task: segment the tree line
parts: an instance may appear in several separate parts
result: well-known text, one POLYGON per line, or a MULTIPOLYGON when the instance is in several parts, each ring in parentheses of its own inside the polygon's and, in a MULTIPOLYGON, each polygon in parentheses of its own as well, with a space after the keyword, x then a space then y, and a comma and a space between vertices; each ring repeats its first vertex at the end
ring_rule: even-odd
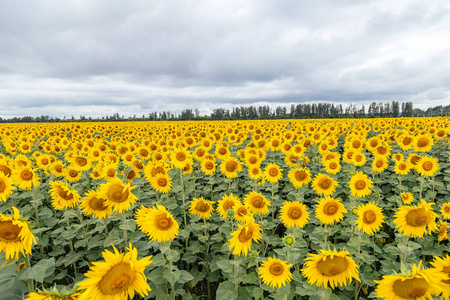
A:
POLYGON ((268 105, 256 106, 247 106, 233 107, 232 109, 220 108, 216 108, 208 115, 200 116, 199 109, 184 109, 179 115, 170 111, 152 112, 140 116, 126 117, 117 113, 112 115, 99 118, 88 117, 81 115, 76 119, 73 115, 69 118, 50 117, 49 115, 34 117, 30 116, 7 118, 0 118, 0 123, 62 122, 88 122, 111 121, 154 121, 177 120, 242 120, 265 119, 298 119, 321 118, 368 118, 404 117, 439 116, 448 115, 450 112, 450 105, 444 106, 440 105, 426 110, 425 111, 414 107, 412 102, 405 102, 400 104, 397 100, 390 102, 373 102, 366 108, 364 104, 360 106, 358 105, 350 104, 344 108, 342 104, 324 103, 304 103, 292 104, 289 108, 285 106, 279 106, 272 110, 268 105))

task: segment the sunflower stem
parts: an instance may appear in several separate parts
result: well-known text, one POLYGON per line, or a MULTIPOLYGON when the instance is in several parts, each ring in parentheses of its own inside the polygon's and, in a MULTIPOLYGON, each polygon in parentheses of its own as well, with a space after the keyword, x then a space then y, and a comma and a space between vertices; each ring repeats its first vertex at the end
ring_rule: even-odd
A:
POLYGON ((209 180, 211 195, 211 201, 213 201, 213 186, 212 179, 212 175, 209 175, 209 180))
MULTIPOLYGON (((171 274, 173 271, 173 267, 171 257, 171 243, 169 240, 168 245, 168 254, 167 258, 169 266, 169 270, 171 274)), ((174 284, 171 284, 171 287, 173 295, 173 299, 175 300, 176 298, 176 292, 174 284)))
MULTIPOLYGON (((187 228, 186 210, 185 205, 186 207, 185 200, 185 193, 184 186, 183 177, 182 173, 183 171, 184 170, 180 169, 180 183, 182 196, 183 206, 183 212, 184 228, 187 228)), ((186 248, 187 246, 187 238, 186 240, 186 248)))
POLYGON ((423 186, 424 179, 422 176, 420 179, 420 193, 419 200, 423 199, 422 198, 423 186))
POLYGON ((87 233, 83 223, 83 218, 82 214, 78 205, 77 206, 77 213, 82 229, 84 239, 86 240, 87 236, 87 233))
POLYGON ((106 217, 102 220, 104 221, 105 231, 105 240, 108 234, 107 223, 106 217))
MULTIPOLYGON (((32 198, 34 203, 35 217, 37 225, 37 226, 40 230, 40 221, 39 217, 38 206, 36 196, 36 191, 37 187, 34 187, 32 190, 32 198)), ((42 260, 44 257, 44 252, 43 245, 40 245, 40 256, 42 260)), ((42 237, 42 233, 40 231, 38 235, 39 237, 39 241, 42 237)))
POLYGON ((326 246, 327 242, 327 237, 328 233, 327 228, 327 224, 324 224, 324 243, 326 246))
POLYGON ((124 243, 124 247, 127 247, 127 234, 126 225, 127 221, 126 219, 125 212, 122 212, 122 224, 124 228, 123 229, 124 243))
POLYGON ((408 240, 408 237, 404 235, 403 240, 403 244, 404 248, 401 259, 401 263, 402 265, 406 265, 406 252, 407 254, 406 248, 408 240))
POLYGON ((237 255, 234 255, 234 262, 235 260, 234 269, 234 276, 235 286, 235 290, 238 294, 239 283, 238 278, 238 268, 237 259, 237 255))
MULTIPOLYGON (((28 279, 28 287, 29 293, 32 293, 34 290, 34 284, 33 279, 29 278, 31 279, 28 279)), ((30 256, 28 253, 26 256, 26 262, 25 260, 26 265, 26 269, 27 268, 29 269, 31 265, 30 262, 30 256)))

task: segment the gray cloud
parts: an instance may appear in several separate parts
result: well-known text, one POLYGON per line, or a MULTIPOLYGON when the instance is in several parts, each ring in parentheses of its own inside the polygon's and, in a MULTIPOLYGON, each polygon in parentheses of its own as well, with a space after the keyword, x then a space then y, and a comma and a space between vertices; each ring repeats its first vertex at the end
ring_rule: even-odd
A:
POLYGON ((0 116, 47 114, 57 116, 70 114, 100 116, 116 111, 138 116, 156 110, 171 110, 178 113, 185 108, 198 108, 206 113, 215 107, 263 103, 286 104, 313 101, 333 101, 341 103, 367 103, 371 101, 413 101, 417 108, 449 103, 450 80, 448 72, 450 43, 450 5, 445 1, 358 1, 354 0, 313 2, 288 0, 280 1, 134 1, 126 3, 118 0, 80 1, 0 1, 0 116))

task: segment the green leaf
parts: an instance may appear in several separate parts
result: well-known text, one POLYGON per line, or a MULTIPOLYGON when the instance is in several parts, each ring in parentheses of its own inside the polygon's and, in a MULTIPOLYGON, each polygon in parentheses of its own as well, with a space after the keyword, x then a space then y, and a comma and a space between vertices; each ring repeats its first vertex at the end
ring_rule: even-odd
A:
POLYGON ((163 274, 163 276, 170 284, 174 284, 179 280, 180 276, 180 274, 172 271, 172 272, 166 269, 163 274))
POLYGON ((216 299, 219 300, 224 300, 237 299, 238 297, 238 293, 235 289, 235 285, 231 282, 229 281, 225 281, 220 283, 216 293, 216 299))
POLYGON ((256 273, 254 272, 251 273, 244 277, 243 282, 245 284, 258 284, 258 278, 256 273))
POLYGON ((263 289, 259 287, 255 287, 253 290, 253 295, 254 299, 260 299, 263 295, 264 290, 263 289))
POLYGON ((167 254, 167 259, 173 262, 175 262, 179 261, 180 257, 180 252, 176 250, 172 249, 171 250, 169 255, 167 252, 166 256, 167 254))
POLYGON ((232 272, 233 272, 233 266, 229 261, 225 260, 222 260, 217 262, 217 265, 224 273, 229 274, 232 272))
POLYGON ((178 282, 180 283, 184 283, 193 280, 194 278, 190 273, 184 270, 179 270, 174 273, 177 273, 177 276, 179 276, 178 282))
POLYGON ((18 277, 23 280, 31 279, 38 282, 42 283, 44 282, 44 278, 53 274, 55 269, 55 262, 54 258, 49 258, 51 259, 43 259, 41 260, 33 266, 29 268, 24 269, 23 273, 18 277))

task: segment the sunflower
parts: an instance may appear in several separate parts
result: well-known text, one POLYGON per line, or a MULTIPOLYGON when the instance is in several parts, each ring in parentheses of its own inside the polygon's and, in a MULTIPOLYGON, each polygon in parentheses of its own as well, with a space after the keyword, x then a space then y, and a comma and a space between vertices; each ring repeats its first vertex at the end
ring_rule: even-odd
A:
POLYGON ((413 268, 411 273, 407 274, 385 275, 382 280, 376 281, 374 282, 378 284, 375 290, 378 298, 382 298, 388 300, 419 299, 433 299, 432 295, 438 296, 445 288, 449 287, 443 282, 448 279, 445 273, 433 268, 421 270, 421 261, 419 265, 413 264, 413 268))
POLYGON ((343 213, 347 213, 347 210, 341 202, 337 199, 332 198, 327 196, 324 198, 320 199, 316 206, 315 215, 317 219, 324 224, 332 224, 340 222, 344 218, 343 213))
POLYGON ((212 175, 214 174, 216 169, 216 165, 214 161, 215 160, 203 159, 201 162, 201 171, 206 175, 212 175))
POLYGON ((72 182, 76 182, 80 180, 81 178, 82 172, 80 171, 75 170, 73 167, 69 166, 68 168, 64 170, 64 177, 67 181, 72 182))
POLYGON ((450 219, 450 202, 447 202, 442 204, 441 209, 440 211, 443 219, 450 219))
POLYGON ((428 135, 418 135, 414 140, 413 144, 415 152, 426 152, 430 151, 433 145, 433 139, 428 135))
POLYGON ((48 168, 48 171, 53 175, 56 177, 63 177, 64 175, 65 164, 58 160, 56 160, 56 161, 50 164, 48 168))
POLYGON ((395 161, 394 172, 399 175, 406 175, 410 172, 411 168, 409 164, 407 162, 401 161, 395 161))
POLYGON ((336 174, 340 172, 341 170, 341 164, 336 160, 328 160, 323 163, 323 164, 325 168, 326 173, 331 174, 336 174))
POLYGON ((306 205, 297 201, 284 201, 284 202, 280 209, 280 215, 279 217, 285 227, 290 228, 296 227, 303 228, 308 222, 310 215, 307 210, 306 205))
POLYGON ((81 171, 83 172, 88 170, 92 168, 92 164, 87 157, 80 155, 78 155, 72 158, 72 165, 77 171, 81 171))
POLYGON ((353 259, 349 257, 349 251, 334 251, 320 250, 320 254, 307 254, 310 256, 305 259, 304 267, 301 271, 304 277, 306 277, 309 284, 323 287, 327 289, 329 285, 333 289, 339 285, 344 286, 351 282, 353 278, 360 281, 358 270, 358 267, 353 259))
POLYGON ((116 178, 117 172, 117 171, 119 164, 117 163, 107 163, 103 165, 101 173, 101 177, 107 181, 109 181, 115 178, 116 178))
POLYGON ((237 158, 229 156, 229 157, 224 158, 220 165, 220 169, 222 174, 223 174, 228 178, 236 178, 238 175, 238 171, 239 173, 242 169, 242 165, 237 158))
POLYGON ((164 206, 156 204, 156 207, 151 208, 147 208, 143 206, 137 210, 135 215, 136 223, 141 231, 147 235, 148 235, 151 240, 159 242, 171 241, 178 235, 179 229, 179 225, 172 215, 168 212, 164 206))
POLYGON ((25 256, 27 254, 31 254, 31 249, 33 244, 37 244, 34 236, 31 232, 28 224, 25 220, 21 220, 20 212, 17 208, 13 206, 13 216, 11 217, 4 215, 0 213, 0 253, 3 252, 5 253, 5 258, 18 260, 20 252, 25 256))
POLYGON ((233 209, 233 206, 240 202, 239 198, 231 193, 228 197, 225 193, 221 200, 218 201, 217 210, 218 214, 224 219, 228 217, 227 210, 229 209, 233 209))
POLYGON ((268 257, 266 261, 262 261, 261 265, 258 269, 258 273, 263 283, 272 287, 273 288, 279 288, 285 286, 288 281, 289 283, 292 279, 292 273, 289 271, 293 264, 287 264, 287 262, 276 258, 268 257))
POLYGON ((192 164, 192 159, 191 155, 188 151, 181 149, 177 149, 173 151, 172 151, 170 155, 170 160, 172 164, 175 168, 182 169, 188 164, 192 164))
POLYGON ((35 173, 38 169, 32 169, 28 167, 18 167, 13 173, 12 178, 15 184, 17 184, 19 188, 25 190, 29 190, 33 187, 35 187, 39 185, 40 184, 39 179, 40 181, 39 175, 35 173))
POLYGON ((68 292, 64 286, 63 291, 59 291, 55 285, 52 289, 48 290, 47 291, 44 287, 42 290, 37 290, 37 292, 33 292, 29 294, 25 300, 78 300, 81 295, 81 293, 77 293, 75 288, 69 291, 68 292))
POLYGON ((438 239, 438 241, 448 240, 449 239, 448 232, 449 225, 447 222, 443 221, 439 221, 438 239))
POLYGON ((382 213, 382 209, 373 202, 362 205, 358 206, 356 210, 356 214, 358 215, 358 219, 356 221, 357 228, 365 233, 369 235, 373 235, 380 229, 385 217, 382 213))
POLYGON ((374 186, 372 180, 368 179, 367 175, 362 173, 361 171, 352 176, 352 177, 349 183, 351 195, 357 197, 364 197, 368 195, 373 191, 369 190, 374 186))
POLYGON ((281 177, 282 179, 282 175, 281 171, 282 171, 277 164, 271 163, 266 166, 264 171, 263 174, 266 180, 272 183, 274 183, 278 182, 281 177))
POLYGON ((238 229, 231 233, 232 238, 229 239, 230 244, 229 246, 229 250, 233 249, 232 254, 237 255, 242 255, 246 256, 251 249, 252 241, 258 242, 262 239, 260 225, 254 223, 253 217, 247 217, 244 225, 238 224, 238 229))
POLYGON ((388 159, 384 156, 377 156, 379 157, 375 157, 372 163, 372 170, 377 173, 381 173, 388 168, 389 164, 388 163, 388 159))
POLYGON ((102 254, 105 261, 99 262, 94 262, 89 271, 83 275, 88 278, 78 284, 78 290, 84 290, 79 300, 96 299, 102 300, 133 299, 136 292, 145 297, 151 289, 147 282, 147 279, 144 273, 146 267, 152 263, 151 256, 145 257, 139 260, 137 258, 138 254, 137 249, 132 247, 130 242, 127 253, 121 253, 112 245, 115 253, 105 250, 102 254))
POLYGON ((171 189, 172 188, 171 183, 171 179, 168 173, 165 174, 159 173, 152 177, 150 181, 150 182, 154 190, 161 193, 168 193, 171 189))
POLYGON ((338 183, 337 181, 327 175, 319 173, 314 179, 312 183, 313 190, 318 194, 321 195, 325 196, 329 196, 334 193, 335 190, 338 183))
POLYGON ((300 188, 305 185, 307 185, 311 180, 311 174, 309 169, 305 167, 306 168, 299 168, 291 169, 288 173, 288 177, 290 181, 295 188, 300 188))
POLYGON ((10 177, 12 173, 12 171, 10 167, 8 162, 5 160, 0 158, 0 172, 2 172, 8 177, 10 177))
POLYGON ((366 163, 367 159, 365 154, 361 152, 355 152, 351 159, 351 163, 356 166, 362 166, 366 163))
POLYGON ((255 166, 260 166, 262 161, 257 153, 250 153, 246 155, 245 156, 245 163, 249 168, 255 166))
POLYGON ((414 199, 413 194, 409 192, 405 192, 401 194, 400 197, 404 204, 409 204, 413 203, 414 199))
POLYGON ((250 179, 257 180, 262 177, 262 171, 260 167, 259 166, 255 166, 248 169, 248 175, 250 179))
POLYGON ((105 204, 105 199, 99 197, 97 191, 89 190, 85 195, 81 201, 80 208, 84 214, 88 216, 92 216, 99 219, 104 219, 112 213, 112 208, 105 204))
POLYGON ((200 198, 193 198, 193 199, 190 206, 189 211, 192 215, 195 215, 205 219, 209 219, 214 211, 213 205, 214 201, 207 201, 202 197, 198 197, 200 198))
POLYGON ((16 188, 17 187, 13 186, 13 182, 12 178, 7 177, 4 173, 0 171, 0 201, 2 202, 6 202, 7 198, 11 195, 16 188))
POLYGON ((450 257, 448 254, 443 258, 436 256, 434 257, 434 261, 430 263, 434 268, 442 274, 443 274, 448 277, 445 279, 441 279, 441 283, 442 283, 444 287, 442 291, 441 299, 448 300, 450 299, 450 257))
POLYGON ((136 203, 136 197, 131 191, 134 187, 132 187, 128 184, 124 185, 119 178, 114 178, 108 182, 99 186, 98 197, 105 199, 105 204, 112 208, 113 212, 121 213, 130 209, 130 207, 136 203))
POLYGON ((268 207, 271 206, 271 202, 264 197, 261 193, 258 193, 254 191, 253 191, 244 197, 244 203, 249 207, 250 211, 254 214, 258 214, 263 215, 268 213, 269 211, 268 207))
POLYGON ((433 208, 431 206, 436 203, 428 203, 422 199, 420 205, 416 206, 401 206, 395 214, 394 224, 399 228, 399 232, 404 234, 405 236, 422 237, 427 233, 427 226, 430 233, 437 230, 437 225, 435 220, 437 216, 437 214, 433 212, 433 208))
POLYGON ((244 223, 246 222, 247 218, 252 217, 253 217, 253 215, 249 208, 246 204, 242 204, 238 202, 237 204, 233 206, 233 209, 235 213, 233 217, 234 220, 239 222, 244 223))
POLYGON ((63 182, 52 181, 48 184, 52 187, 49 191, 52 199, 52 204, 53 208, 57 210, 61 210, 67 208, 72 208, 76 206, 80 200, 80 196, 78 192, 74 189, 70 188, 68 184, 63 182))
POLYGON ((424 177, 424 176, 428 176, 430 177, 435 175, 435 174, 439 169, 439 164, 437 159, 433 157, 423 156, 418 162, 416 166, 416 169, 419 174, 424 177))

